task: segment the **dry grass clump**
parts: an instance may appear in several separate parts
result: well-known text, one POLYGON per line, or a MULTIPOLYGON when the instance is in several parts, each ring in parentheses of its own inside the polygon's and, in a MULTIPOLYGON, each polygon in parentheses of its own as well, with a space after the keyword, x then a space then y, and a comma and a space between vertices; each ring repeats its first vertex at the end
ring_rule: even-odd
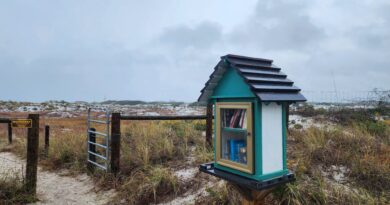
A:
POLYGON ((19 138, 20 137, 13 139, 13 143, 11 145, 7 146, 7 151, 10 151, 14 153, 20 157, 25 158, 26 158, 27 152, 27 137, 23 137, 19 138))
POLYGON ((132 122, 125 127, 125 133, 122 138, 122 145, 121 149, 122 153, 122 161, 126 162, 122 170, 130 170, 142 166, 147 166, 156 164, 160 164, 172 161, 176 161, 183 160, 185 156, 189 156, 190 148, 202 141, 200 131, 195 130, 193 124, 180 121, 164 121, 162 122, 132 122))
MULTIPOLYGON (((60 135, 56 136, 56 140, 52 139, 50 143, 48 157, 43 157, 42 164, 47 167, 53 169, 65 168, 74 169, 81 171, 85 171, 87 159, 86 150, 87 144, 85 135, 79 134, 70 133, 68 134, 60 135)), ((44 153, 42 151, 42 156, 44 153)))
POLYGON ((208 204, 219 205, 236 204, 240 204, 239 201, 229 201, 234 197, 232 197, 234 189, 229 188, 229 186, 225 183, 221 184, 223 185, 216 184, 215 186, 206 188, 206 192, 208 193, 207 197, 202 198, 197 200, 194 204, 208 204))
POLYGON ((329 130, 312 127, 306 130, 291 130, 291 134, 288 139, 289 153, 289 165, 294 169, 297 176, 297 182, 284 187, 283 194, 278 195, 281 202, 288 204, 380 204, 390 200, 390 146, 388 143, 388 127, 375 134, 365 126, 358 124, 354 124, 349 126, 341 127, 329 130), (342 174, 343 182, 340 182, 325 174, 332 172, 331 167, 346 167, 342 174))
POLYGON ((212 185, 214 186, 208 187, 204 190, 207 194, 205 196, 197 198, 195 202, 195 204, 199 205, 204 204, 223 205, 227 205, 232 204, 232 205, 241 204, 243 197, 241 193, 238 190, 236 186, 223 180, 219 180, 212 185))
POLYGON ((183 140, 179 141, 177 137, 175 132, 168 128, 163 126, 159 123, 131 123, 126 129, 121 149, 123 151, 124 161, 131 162, 131 167, 138 166, 147 166, 151 164, 160 163, 165 161, 170 160, 174 157, 182 158, 185 152, 185 148, 183 145, 183 140))
POLYGON ((186 164, 186 159, 190 157, 192 151, 196 144, 202 144, 202 140, 200 131, 195 129, 196 123, 180 121, 156 121, 154 122, 128 122, 123 127, 125 131, 122 135, 121 154, 121 178, 118 187, 119 194, 113 203, 144 204, 162 201, 173 197, 178 193, 184 192, 184 185, 180 183, 172 171, 186 164))
POLYGON ((22 204, 31 203, 37 201, 36 197, 26 192, 23 185, 23 180, 19 178, 17 174, 10 174, 10 173, 5 176, 4 175, 0 176, 0 204, 22 204))
MULTIPOLYGON (((16 170, 9 170, 5 173, 0 173, 0 204, 22 204, 36 202, 36 198, 29 194, 24 190, 23 184, 23 180, 19 173, 15 173, 16 170)), ((8 143, 8 139, 7 139, 5 134, 1 132, 0 137, 0 152, 5 151, 10 151, 11 147, 8 143)))
POLYGON ((8 144, 8 140, 7 142, 3 135, 0 134, 0 151, 4 151, 6 148, 8 144))
POLYGON ((210 162, 214 160, 214 151, 212 147, 210 147, 203 143, 204 144, 197 145, 195 151, 194 149, 195 161, 198 164, 203 163, 210 162))
POLYGON ((274 196, 277 200, 277 204, 311 205, 312 204, 341 204, 345 205, 366 204, 385 204, 386 200, 385 198, 381 197, 378 198, 374 197, 363 188, 350 188, 350 187, 328 181, 319 174, 317 174, 311 177, 298 178, 297 182, 288 184, 284 186, 280 187, 274 192, 274 196))
POLYGON ((156 203, 165 199, 170 195, 175 195, 179 190, 180 185, 178 180, 169 168, 167 168, 160 166, 155 166, 153 167, 144 167, 133 171, 130 176, 125 177, 118 188, 119 192, 118 196, 114 199, 113 203, 134 204, 148 204, 153 202, 156 203))

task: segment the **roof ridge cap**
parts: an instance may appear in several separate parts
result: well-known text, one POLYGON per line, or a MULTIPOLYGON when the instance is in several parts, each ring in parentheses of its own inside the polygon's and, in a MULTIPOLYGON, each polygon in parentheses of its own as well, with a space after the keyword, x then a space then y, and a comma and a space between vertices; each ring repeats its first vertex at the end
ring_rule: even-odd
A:
POLYGON ((221 58, 229 58, 229 57, 233 58, 244 59, 253 60, 265 62, 270 63, 271 63, 272 65, 273 61, 272 59, 259 58, 255 57, 245 56, 233 54, 228 54, 224 56, 221 56, 221 58))

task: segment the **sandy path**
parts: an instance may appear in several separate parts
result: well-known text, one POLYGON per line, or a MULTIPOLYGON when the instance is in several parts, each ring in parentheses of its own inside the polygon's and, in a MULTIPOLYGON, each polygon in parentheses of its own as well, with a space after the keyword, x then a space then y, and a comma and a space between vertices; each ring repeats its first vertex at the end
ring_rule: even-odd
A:
MULTIPOLYGON (((38 173, 37 194, 40 201, 34 204, 41 205, 45 204, 62 205, 85 204, 98 205, 107 203, 111 197, 115 195, 114 191, 101 192, 95 193, 93 183, 89 177, 85 174, 74 177, 62 176, 57 173, 42 171, 39 167, 38 173)), ((0 155, 0 174, 4 175, 11 170, 19 170, 20 171, 25 162, 11 153, 1 152, 0 155), (4 160, 5 158, 9 160, 4 160)))

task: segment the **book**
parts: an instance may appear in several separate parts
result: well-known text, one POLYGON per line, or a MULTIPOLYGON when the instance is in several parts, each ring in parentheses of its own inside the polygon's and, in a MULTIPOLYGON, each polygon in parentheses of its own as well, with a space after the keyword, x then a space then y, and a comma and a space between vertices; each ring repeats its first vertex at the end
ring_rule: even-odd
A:
POLYGON ((232 162, 233 161, 241 163, 246 163, 246 160, 242 160, 243 157, 239 155, 246 155, 246 144, 245 140, 237 140, 231 139, 227 141, 230 147, 230 154, 229 158, 232 162), (245 149, 245 153, 239 151, 243 149, 245 149))
POLYGON ((239 124, 240 129, 241 128, 243 128, 244 118, 245 120, 246 114, 246 110, 243 110, 241 116, 239 124))
POLYGON ((244 116, 242 128, 245 129, 247 129, 247 113, 245 113, 245 116, 244 116))
POLYGON ((247 116, 247 111, 244 109, 227 109, 222 111, 222 126, 224 127, 235 128, 239 128, 243 129, 246 128, 247 116))
POLYGON ((236 119, 237 110, 234 110, 233 115, 230 121, 230 126, 228 127, 233 128, 234 127, 235 117, 236 119))

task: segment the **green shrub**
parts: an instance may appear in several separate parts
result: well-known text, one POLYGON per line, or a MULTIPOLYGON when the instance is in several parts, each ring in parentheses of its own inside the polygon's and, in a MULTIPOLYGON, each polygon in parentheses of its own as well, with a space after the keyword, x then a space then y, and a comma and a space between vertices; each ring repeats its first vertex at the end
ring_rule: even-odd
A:
POLYGON ((197 120, 199 121, 194 121, 194 129, 200 131, 205 131, 206 129, 206 121, 204 120, 197 120))
POLYGON ((300 124, 294 124, 294 129, 302 129, 304 127, 300 124))
POLYGON ((362 123, 362 127, 363 125, 367 131, 372 135, 383 137, 389 137, 390 133, 389 126, 383 122, 379 121, 375 122, 371 121, 367 121, 369 122, 362 123))
POLYGON ((325 109, 321 108, 315 109, 314 106, 306 103, 303 103, 301 106, 297 107, 297 109, 298 110, 290 112, 293 114, 297 114, 300 115, 304 117, 311 117, 315 116, 322 115, 326 114, 327 111, 325 109))

